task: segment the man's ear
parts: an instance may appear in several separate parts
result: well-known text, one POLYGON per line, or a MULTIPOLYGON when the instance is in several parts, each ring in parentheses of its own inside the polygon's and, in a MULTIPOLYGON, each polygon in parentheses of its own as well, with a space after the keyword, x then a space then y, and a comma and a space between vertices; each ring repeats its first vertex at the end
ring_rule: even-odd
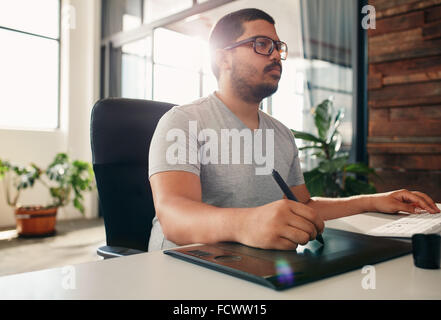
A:
POLYGON ((219 74, 222 70, 223 71, 231 70, 232 66, 232 59, 231 54, 229 51, 221 49, 217 49, 215 53, 216 64, 219 69, 219 74))

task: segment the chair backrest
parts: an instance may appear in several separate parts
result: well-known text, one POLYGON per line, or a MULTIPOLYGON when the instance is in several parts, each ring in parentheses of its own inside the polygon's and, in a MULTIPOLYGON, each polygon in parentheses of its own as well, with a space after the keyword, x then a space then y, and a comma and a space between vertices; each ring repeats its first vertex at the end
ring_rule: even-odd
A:
POLYGON ((99 100, 93 107, 91 118, 91 141, 93 164, 99 197, 100 209, 104 218, 107 245, 126 247, 146 251, 148 250, 148 242, 155 212, 150 184, 148 178, 148 155, 151 139, 158 122, 162 115, 172 108, 173 104, 144 100, 113 98, 99 100))

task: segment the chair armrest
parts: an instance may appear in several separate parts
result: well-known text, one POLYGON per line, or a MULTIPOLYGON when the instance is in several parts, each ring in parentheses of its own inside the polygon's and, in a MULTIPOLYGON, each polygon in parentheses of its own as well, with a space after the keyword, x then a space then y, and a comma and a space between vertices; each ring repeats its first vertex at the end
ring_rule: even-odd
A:
POLYGON ((105 259, 117 257, 126 256, 135 254, 144 253, 144 251, 124 247, 108 246, 103 246, 97 249, 97 254, 105 259))

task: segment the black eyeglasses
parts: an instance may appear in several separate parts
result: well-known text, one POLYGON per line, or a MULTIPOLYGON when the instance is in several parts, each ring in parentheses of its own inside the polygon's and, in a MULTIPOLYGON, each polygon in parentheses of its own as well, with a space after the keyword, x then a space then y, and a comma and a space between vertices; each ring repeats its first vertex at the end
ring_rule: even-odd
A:
POLYGON ((268 56, 272 54, 275 47, 280 55, 282 60, 286 60, 288 52, 287 44, 281 41, 276 41, 270 38, 262 36, 256 36, 246 39, 242 40, 224 48, 225 50, 229 50, 235 48, 244 44, 252 42, 254 51, 258 54, 268 56))

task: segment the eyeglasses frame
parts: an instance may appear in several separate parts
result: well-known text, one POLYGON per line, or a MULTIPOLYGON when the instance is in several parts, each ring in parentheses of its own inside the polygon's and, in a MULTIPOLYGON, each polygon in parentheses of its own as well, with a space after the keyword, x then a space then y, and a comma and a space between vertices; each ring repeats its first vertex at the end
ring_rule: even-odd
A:
POLYGON ((281 60, 286 60, 288 52, 288 47, 286 43, 282 41, 277 41, 270 38, 266 36, 262 36, 258 35, 260 36, 254 36, 240 41, 232 44, 224 48, 224 50, 229 50, 250 42, 253 42, 253 49, 255 53, 266 56, 270 56, 273 52, 275 47, 276 49, 279 44, 284 44, 286 48, 286 57, 284 58, 283 59, 281 54, 281 60), (267 54, 257 52, 256 47, 256 39, 258 38, 263 38, 268 39, 272 41, 272 46, 269 53, 267 54))

